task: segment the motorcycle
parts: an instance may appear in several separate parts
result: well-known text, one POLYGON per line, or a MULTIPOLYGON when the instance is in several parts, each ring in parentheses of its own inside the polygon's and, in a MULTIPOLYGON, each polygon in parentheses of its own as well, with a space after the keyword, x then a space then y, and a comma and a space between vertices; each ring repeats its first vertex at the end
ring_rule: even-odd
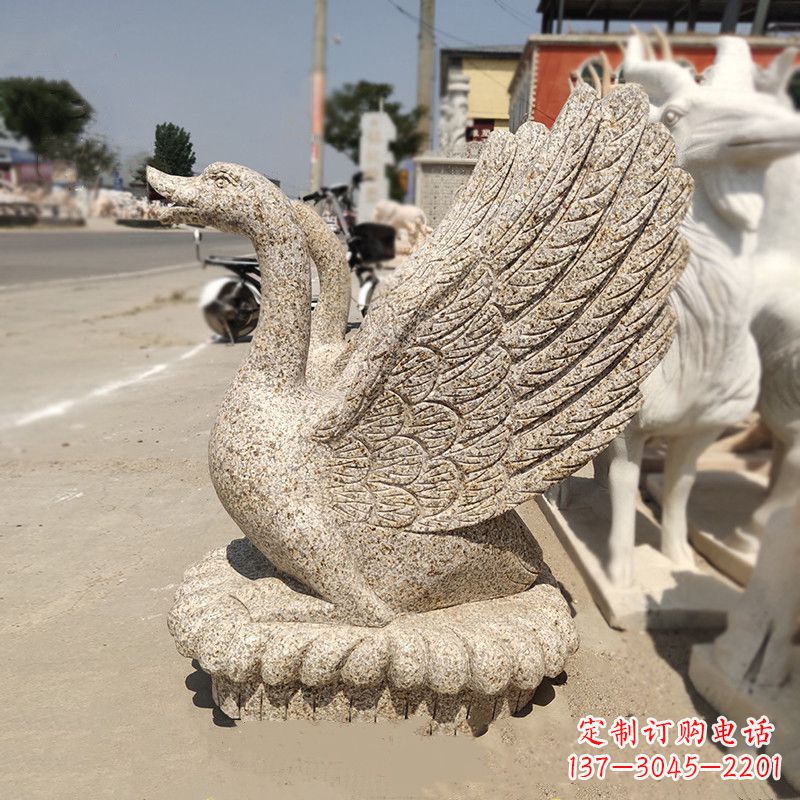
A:
MULTIPOLYGON (((347 245, 347 263, 360 282, 357 303, 362 315, 366 315, 375 289, 379 282, 376 269, 380 262, 394 258, 394 245, 395 231, 391 226, 374 223, 355 224, 353 196, 363 178, 361 173, 356 173, 349 184, 342 184, 326 187, 302 197, 302 201, 321 205, 320 214, 347 245)), ((201 231, 196 229, 194 233, 197 259, 204 266, 221 267, 231 272, 233 276, 217 278, 206 284, 201 293, 200 306, 205 319, 212 331, 232 343, 250 334, 257 325, 261 300, 261 278, 257 259, 253 256, 231 258, 212 255, 204 259, 200 258, 201 231)))

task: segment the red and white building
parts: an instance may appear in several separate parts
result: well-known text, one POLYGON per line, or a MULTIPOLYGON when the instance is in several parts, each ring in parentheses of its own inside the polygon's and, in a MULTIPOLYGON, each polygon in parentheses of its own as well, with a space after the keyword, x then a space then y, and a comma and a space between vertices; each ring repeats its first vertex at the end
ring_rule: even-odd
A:
MULTIPOLYGON (((588 80, 590 63, 600 76, 603 72, 603 64, 600 54, 604 51, 614 71, 618 73, 622 60, 622 48, 628 36, 624 34, 543 34, 529 37, 510 84, 509 128, 513 132, 525 121, 532 120, 550 126, 566 101, 571 89, 570 76, 575 72, 588 80)), ((699 75, 714 61, 716 36, 690 33, 668 36, 675 59, 687 62, 699 75)), ((800 46, 800 38, 791 37, 753 36, 747 37, 756 63, 765 67, 787 46, 800 46)), ((797 86, 800 91, 800 56, 797 57, 797 86)))

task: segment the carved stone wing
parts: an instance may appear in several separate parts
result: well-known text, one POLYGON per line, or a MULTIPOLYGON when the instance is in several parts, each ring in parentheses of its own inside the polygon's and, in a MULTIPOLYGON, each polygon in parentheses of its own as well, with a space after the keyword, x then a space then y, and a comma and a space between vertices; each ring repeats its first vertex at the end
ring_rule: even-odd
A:
POLYGON ((391 293, 371 310, 338 386, 343 399, 321 420, 314 436, 326 446, 327 462, 320 474, 341 514, 375 525, 424 532, 451 530, 497 516, 567 476, 603 449, 641 407, 640 385, 670 345, 674 323, 666 298, 686 261, 687 249, 677 231, 691 196, 691 178, 673 166, 673 144, 665 128, 647 123, 648 100, 638 87, 622 86, 601 101, 589 86, 577 87, 551 130, 528 122, 515 134, 493 133, 468 185, 428 243, 407 264, 391 293))

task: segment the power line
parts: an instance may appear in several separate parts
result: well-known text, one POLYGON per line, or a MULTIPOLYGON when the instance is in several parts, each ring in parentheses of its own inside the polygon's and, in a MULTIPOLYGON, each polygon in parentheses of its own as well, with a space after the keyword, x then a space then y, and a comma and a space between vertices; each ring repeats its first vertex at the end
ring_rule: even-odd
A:
POLYGON ((444 31, 421 20, 420 17, 408 11, 393 0, 386 1, 400 13, 431 31, 447 39, 451 39, 465 45, 480 47, 478 43, 464 39, 444 31))
POLYGON ((521 13, 514 8, 508 5, 501 0, 494 0, 494 3, 507 14, 522 24, 529 26, 533 24, 533 20, 523 17, 521 13))
MULTIPOLYGON (((387 0, 393 7, 405 16, 419 23, 443 37, 453 39, 468 46, 481 47, 479 44, 461 38, 445 32, 440 29, 420 21, 420 18, 400 6, 393 0, 387 0)), ((507 90, 507 86, 499 81, 491 74, 479 68, 475 68, 475 71, 480 73, 493 82, 505 90, 507 90)))
MULTIPOLYGON (((419 16, 413 14, 401 6, 394 0, 388 0, 386 1, 401 14, 445 38, 452 39, 468 46, 483 47, 475 42, 466 40, 443 31, 420 20, 419 16)), ((488 72, 479 68, 475 68, 475 71, 480 73, 506 91, 508 91, 508 86, 504 84, 488 72)), ((506 7, 498 0, 494 0, 501 9, 513 14, 510 7, 506 7)), ((534 105, 534 108, 552 121, 555 119, 534 105)), ((531 25, 533 21, 525 20, 520 17, 518 21, 522 22, 527 25, 531 25)))

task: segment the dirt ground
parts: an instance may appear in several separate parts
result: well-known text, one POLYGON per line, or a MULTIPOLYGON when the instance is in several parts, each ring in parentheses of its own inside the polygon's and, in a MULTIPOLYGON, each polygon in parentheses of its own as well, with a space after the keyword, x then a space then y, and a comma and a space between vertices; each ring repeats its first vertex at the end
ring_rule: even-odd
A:
MULTIPOLYGON (((247 345, 211 345, 194 301, 207 274, 190 268, 163 274, 1 293, 0 365, 4 379, 0 405, 2 531, 0 535, 0 635, 2 725, 0 729, 0 798, 130 798, 137 800, 359 799, 474 798, 766 798, 795 796, 786 786, 726 782, 707 774, 690 783, 638 782, 628 775, 571 785, 566 776, 567 756, 578 751, 576 723, 583 715, 670 718, 717 716, 693 691, 686 678, 689 647, 709 634, 616 632, 607 627, 558 541, 535 507, 528 508, 540 542, 575 611, 582 644, 562 677, 541 687, 527 716, 499 721, 482 737, 422 737, 413 722, 346 725, 302 722, 234 724, 212 708, 209 679, 176 652, 164 621, 184 569, 239 533, 218 502, 206 473, 206 445, 216 406, 247 345)), ((719 761, 720 751, 708 744, 699 751, 703 761, 719 761)))

